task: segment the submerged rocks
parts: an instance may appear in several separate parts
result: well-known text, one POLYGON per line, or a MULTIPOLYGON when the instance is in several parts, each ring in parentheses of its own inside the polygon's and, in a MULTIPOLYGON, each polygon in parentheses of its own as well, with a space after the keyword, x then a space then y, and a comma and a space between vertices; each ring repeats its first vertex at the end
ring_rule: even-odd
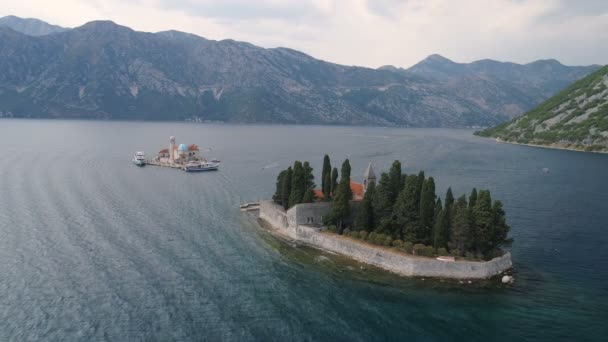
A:
POLYGON ((504 275, 501 280, 503 284, 508 284, 513 283, 514 279, 513 277, 508 275, 504 275))

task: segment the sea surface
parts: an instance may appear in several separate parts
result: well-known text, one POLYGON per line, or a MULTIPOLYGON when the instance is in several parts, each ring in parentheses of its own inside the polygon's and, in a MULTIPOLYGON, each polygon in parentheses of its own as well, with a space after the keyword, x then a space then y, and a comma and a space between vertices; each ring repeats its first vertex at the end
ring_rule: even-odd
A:
POLYGON ((608 333, 608 156, 503 144, 472 136, 472 130, 258 125, 221 125, 168 123, 18 120, 0 120, 0 341, 253 341, 382 341, 490 341, 605 341, 608 333), (513 239, 514 285, 504 286, 494 283, 463 284, 425 279, 400 278, 330 255, 279 241, 260 228, 255 219, 238 211, 239 204, 271 197, 277 173, 295 160, 310 160, 318 177, 325 152, 338 167, 344 158, 351 159, 353 180, 361 180, 365 166, 372 161, 377 171, 387 170, 394 159, 403 161, 407 174, 424 170, 435 179, 441 196, 450 185, 457 196, 474 188, 490 189, 494 198, 504 202, 513 239), (170 135, 176 135, 178 143, 197 143, 205 155, 223 160, 220 172, 195 174, 153 166, 139 168, 130 163, 134 151, 144 151, 150 156, 167 146, 170 135))

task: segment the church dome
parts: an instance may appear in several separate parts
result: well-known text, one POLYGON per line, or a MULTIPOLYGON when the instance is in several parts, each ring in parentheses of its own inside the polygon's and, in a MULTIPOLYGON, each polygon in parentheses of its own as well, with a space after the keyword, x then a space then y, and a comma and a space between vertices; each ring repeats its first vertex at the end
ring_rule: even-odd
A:
POLYGON ((185 144, 180 144, 178 148, 179 151, 188 151, 188 146, 185 144))

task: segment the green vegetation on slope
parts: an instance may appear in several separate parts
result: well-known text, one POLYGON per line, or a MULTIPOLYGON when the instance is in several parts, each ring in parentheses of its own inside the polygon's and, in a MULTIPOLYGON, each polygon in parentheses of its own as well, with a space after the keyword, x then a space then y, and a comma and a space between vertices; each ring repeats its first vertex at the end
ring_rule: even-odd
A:
POLYGON ((523 116, 514 120, 486 130, 475 133, 481 136, 494 137, 503 141, 527 144, 534 144, 591 151, 608 151, 608 65, 576 82, 566 89, 523 116))

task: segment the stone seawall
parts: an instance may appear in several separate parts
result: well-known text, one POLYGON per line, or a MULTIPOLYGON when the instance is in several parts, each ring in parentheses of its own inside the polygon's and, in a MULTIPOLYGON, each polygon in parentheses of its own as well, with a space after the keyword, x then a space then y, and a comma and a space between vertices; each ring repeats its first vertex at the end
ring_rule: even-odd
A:
MULTIPOLYGON (((430 258, 417 257, 384 248, 373 246, 333 234, 323 233, 323 229, 300 224, 290 225, 290 221, 295 223, 299 206, 307 207, 312 204, 298 205, 286 212, 279 206, 271 202, 261 202, 260 207, 260 218, 267 222, 274 228, 275 232, 295 240, 317 248, 348 256, 358 261, 379 267, 403 276, 435 277, 461 279, 486 279, 504 272, 512 267, 510 252, 486 262, 462 261, 442 261, 430 258)), ((310 210, 301 210, 309 214, 310 210)), ((315 210, 320 210, 317 205, 315 210)))

